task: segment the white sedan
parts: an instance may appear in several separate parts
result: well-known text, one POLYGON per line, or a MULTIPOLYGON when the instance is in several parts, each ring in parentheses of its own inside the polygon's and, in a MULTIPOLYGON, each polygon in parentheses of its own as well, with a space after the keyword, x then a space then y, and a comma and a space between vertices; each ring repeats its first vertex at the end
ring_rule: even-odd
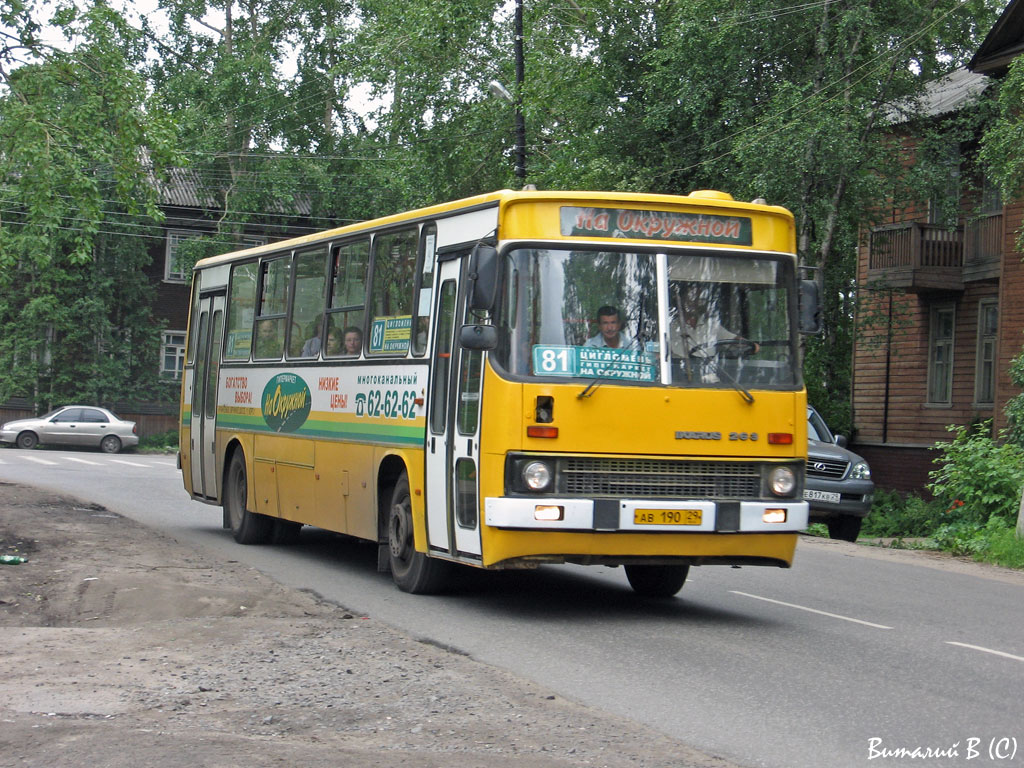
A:
POLYGON ((135 422, 122 420, 110 411, 99 407, 71 405, 56 409, 40 417, 6 422, 0 429, 0 443, 11 443, 22 449, 31 449, 39 445, 55 445, 96 447, 107 453, 117 453, 124 448, 134 447, 139 443, 138 430, 135 422))

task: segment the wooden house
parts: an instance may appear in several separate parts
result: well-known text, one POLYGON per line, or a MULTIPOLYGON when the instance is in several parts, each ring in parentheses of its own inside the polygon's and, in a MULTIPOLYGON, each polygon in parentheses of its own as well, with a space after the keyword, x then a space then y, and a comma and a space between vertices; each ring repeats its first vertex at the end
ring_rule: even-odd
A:
MULTIPOLYGON (((978 137, 949 144, 949 199, 934 199, 923 205, 890 200, 863 235, 858 255, 857 277, 861 298, 853 358, 853 415, 856 450, 867 458, 878 486, 916 492, 924 486, 935 455, 930 446, 951 438, 946 425, 966 425, 992 420, 994 432, 1005 426, 1004 405, 1021 390, 1012 384, 1007 370, 1024 345, 1024 264, 1018 242, 1024 211, 1024 200, 1003 200, 977 161, 978 137)), ((961 110, 972 110, 994 80, 1004 75, 1011 60, 1024 51, 1024 0, 1012 0, 966 69, 958 70, 934 85, 913 123, 894 119, 890 136, 900 141, 906 163, 911 164, 918 149, 914 133, 921 120, 940 121, 961 110)))

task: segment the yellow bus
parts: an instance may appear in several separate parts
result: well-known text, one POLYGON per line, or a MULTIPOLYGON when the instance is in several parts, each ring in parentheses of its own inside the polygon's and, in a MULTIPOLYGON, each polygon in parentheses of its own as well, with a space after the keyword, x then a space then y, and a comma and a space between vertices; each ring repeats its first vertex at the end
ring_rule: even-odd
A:
POLYGON ((691 565, 732 564, 789 567, 809 510, 802 493, 806 453, 806 397, 801 378, 799 333, 816 315, 816 294, 797 275, 793 217, 781 207, 739 202, 723 192, 699 191, 686 196, 583 192, 501 191, 201 260, 195 267, 180 415, 180 462, 187 491, 196 499, 223 507, 223 524, 241 544, 285 542, 305 524, 378 543, 378 566, 408 593, 437 592, 455 564, 491 569, 530 568, 549 563, 620 565, 636 593, 670 597, 683 586, 691 565))

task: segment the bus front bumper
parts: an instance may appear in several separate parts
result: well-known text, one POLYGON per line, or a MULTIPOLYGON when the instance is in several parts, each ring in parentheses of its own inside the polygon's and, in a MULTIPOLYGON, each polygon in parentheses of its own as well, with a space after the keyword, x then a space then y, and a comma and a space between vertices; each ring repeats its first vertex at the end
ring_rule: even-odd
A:
POLYGON ((809 505, 804 501, 718 501, 694 500, 538 498, 487 497, 484 504, 485 523, 493 528, 541 531, 619 532, 640 533, 796 533, 808 527, 809 505))

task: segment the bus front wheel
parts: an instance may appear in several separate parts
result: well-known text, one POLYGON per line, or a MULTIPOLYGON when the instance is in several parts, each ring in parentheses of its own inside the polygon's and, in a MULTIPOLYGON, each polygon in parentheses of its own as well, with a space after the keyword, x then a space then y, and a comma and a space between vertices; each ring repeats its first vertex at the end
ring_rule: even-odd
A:
POLYGON ((632 588, 637 594, 648 597, 672 597, 683 587, 688 575, 689 565, 625 565, 626 576, 632 588))
POLYGON ((403 473, 393 488, 387 522, 390 568, 394 582, 403 591, 415 594, 428 594, 439 591, 444 586, 446 564, 415 550, 412 511, 412 505, 407 474, 403 473))
POLYGON ((244 456, 240 450, 233 454, 227 474, 224 490, 224 504, 230 529, 235 540, 241 544, 263 544, 268 542, 272 534, 274 519, 247 510, 247 474, 244 456))

